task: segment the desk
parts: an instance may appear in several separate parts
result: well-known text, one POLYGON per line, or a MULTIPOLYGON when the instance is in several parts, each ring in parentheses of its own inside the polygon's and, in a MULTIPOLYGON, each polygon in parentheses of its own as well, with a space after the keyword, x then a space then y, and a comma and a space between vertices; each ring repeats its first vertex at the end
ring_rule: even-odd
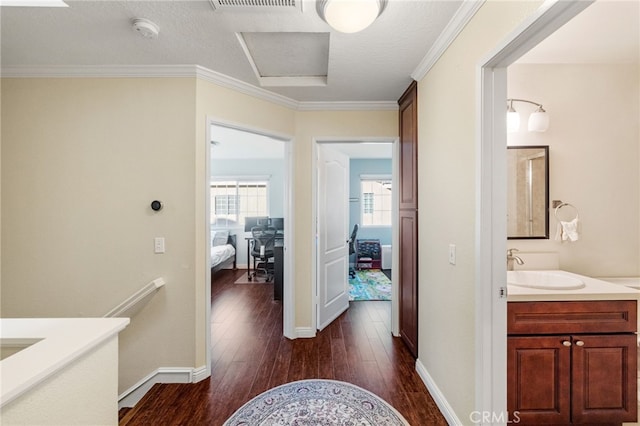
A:
MULTIPOLYGON (((274 263, 273 261, 274 269, 274 300, 282 300, 283 288, 283 275, 284 269, 283 265, 284 261, 284 234, 277 234, 274 247, 274 263)), ((251 265, 253 259, 253 268, 255 271, 255 266, 256 262, 254 257, 252 260, 251 251, 251 246, 253 242, 253 237, 245 237, 247 244, 247 267, 249 277, 252 269, 251 265)))

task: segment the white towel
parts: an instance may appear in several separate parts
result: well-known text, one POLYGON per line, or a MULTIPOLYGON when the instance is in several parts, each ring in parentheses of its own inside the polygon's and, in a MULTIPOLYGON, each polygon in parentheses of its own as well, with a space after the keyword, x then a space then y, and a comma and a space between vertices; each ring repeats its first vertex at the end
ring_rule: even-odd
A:
POLYGON ((556 235, 555 239, 561 241, 568 241, 573 242, 579 240, 580 237, 579 232, 579 218, 577 215, 573 220, 569 221, 559 221, 558 223, 556 235))

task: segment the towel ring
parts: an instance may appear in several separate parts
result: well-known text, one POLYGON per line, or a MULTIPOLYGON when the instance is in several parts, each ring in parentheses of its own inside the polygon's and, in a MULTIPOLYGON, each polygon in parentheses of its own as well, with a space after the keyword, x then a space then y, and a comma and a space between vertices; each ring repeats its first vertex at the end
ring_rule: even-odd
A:
POLYGON ((569 203, 563 203, 565 202, 561 203, 555 208, 554 215, 557 221, 561 221, 561 220, 558 216, 558 212, 561 208, 566 207, 570 207, 574 209, 575 211, 575 216, 571 219, 569 220, 572 220, 579 217, 579 213, 577 208, 571 204, 569 203))

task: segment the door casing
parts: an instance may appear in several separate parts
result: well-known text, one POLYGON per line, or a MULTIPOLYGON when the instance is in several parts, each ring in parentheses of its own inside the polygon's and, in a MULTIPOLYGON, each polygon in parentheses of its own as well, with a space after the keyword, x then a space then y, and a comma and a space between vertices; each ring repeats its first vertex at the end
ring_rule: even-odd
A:
MULTIPOLYGON (((318 302, 316 296, 319 284, 317 263, 318 255, 316 240, 317 236, 317 231, 316 227, 318 222, 317 213, 319 195, 318 190, 318 144, 327 143, 392 143, 392 185, 394 189, 392 196, 392 200, 394 208, 392 218, 392 266, 392 283, 398 283, 399 278, 397 265, 399 264, 398 246, 399 242, 398 225, 398 198, 397 194, 398 170, 399 139, 395 137, 355 137, 351 136, 342 138, 334 137, 313 137, 313 154, 312 211, 313 216, 312 220, 313 226, 311 230, 312 246, 312 270, 313 288, 311 304, 313 308, 312 323, 310 329, 305 337, 313 337, 317 329, 317 315, 316 311, 318 302)), ((398 302, 399 294, 397 285, 392 285, 391 306, 391 334, 399 337, 399 306, 398 302)))

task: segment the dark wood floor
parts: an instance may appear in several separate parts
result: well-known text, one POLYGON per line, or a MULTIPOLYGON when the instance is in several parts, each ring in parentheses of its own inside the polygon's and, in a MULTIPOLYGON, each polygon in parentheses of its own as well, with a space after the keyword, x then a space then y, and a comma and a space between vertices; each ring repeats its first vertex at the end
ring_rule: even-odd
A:
POLYGON ((197 384, 169 384, 155 385, 133 409, 123 409, 120 413, 120 425, 221 425, 238 408, 253 397, 268 389, 291 381, 314 378, 336 379, 352 383, 373 392, 389 402, 414 426, 447 424, 415 370, 415 361, 399 339, 391 336, 389 324, 390 302, 379 301, 353 302, 347 311, 314 338, 290 340, 282 337, 282 303, 272 300, 273 284, 233 284, 243 271, 229 271, 218 272, 212 279, 212 377, 197 384))

